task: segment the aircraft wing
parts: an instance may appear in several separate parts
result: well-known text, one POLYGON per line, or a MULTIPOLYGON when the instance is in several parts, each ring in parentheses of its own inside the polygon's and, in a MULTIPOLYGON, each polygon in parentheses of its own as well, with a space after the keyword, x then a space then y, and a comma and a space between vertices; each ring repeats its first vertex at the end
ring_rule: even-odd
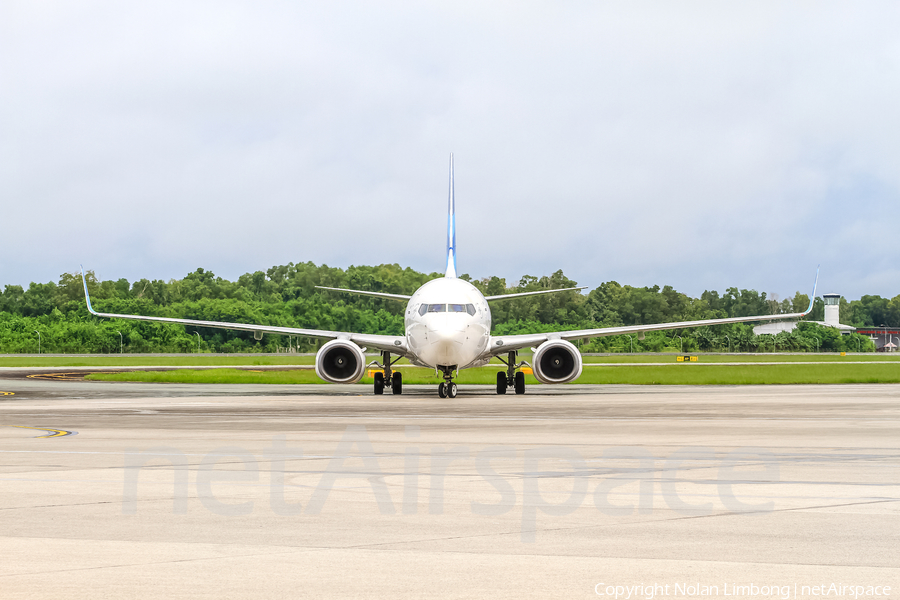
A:
POLYGON ((763 315, 653 324, 623 326, 533 334, 528 334, 501 336, 492 336, 485 356, 496 356, 512 350, 535 346, 549 340, 558 339, 570 341, 575 340, 626 334, 739 323, 777 320, 798 319, 807 315, 813 308, 817 283, 818 273, 817 269, 816 280, 808 308, 804 312, 787 314, 763 315))
POLYGON ((492 336, 490 350, 491 356, 522 348, 534 346, 551 339, 560 339, 570 341, 575 340, 626 334, 687 328, 746 322, 756 322, 766 320, 780 320, 804 317, 808 312, 788 314, 754 316, 653 324, 624 326, 534 334, 499 336, 492 336))
POLYGON ((204 327, 283 335, 289 335, 325 339, 343 339, 352 341, 363 346, 389 351, 393 354, 407 356, 408 352, 406 340, 403 336, 352 333, 266 325, 234 323, 165 317, 104 313, 94 310, 91 304, 83 269, 82 274, 87 307, 90 313, 99 317, 128 319, 154 322, 173 323, 198 327, 204 327))

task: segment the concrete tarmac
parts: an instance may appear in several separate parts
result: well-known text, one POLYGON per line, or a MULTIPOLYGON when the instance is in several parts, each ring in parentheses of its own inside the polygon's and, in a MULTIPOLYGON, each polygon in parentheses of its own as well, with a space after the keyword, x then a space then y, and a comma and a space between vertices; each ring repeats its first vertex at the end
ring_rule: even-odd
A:
POLYGON ((583 386, 532 386, 524 396, 496 396, 489 386, 463 386, 457 399, 439 399, 433 386, 406 386, 403 396, 374 396, 363 386, 223 386, 3 379, 1 383, 0 425, 0 598, 579 598, 616 597, 841 598, 900 597, 900 385, 679 387, 583 386))

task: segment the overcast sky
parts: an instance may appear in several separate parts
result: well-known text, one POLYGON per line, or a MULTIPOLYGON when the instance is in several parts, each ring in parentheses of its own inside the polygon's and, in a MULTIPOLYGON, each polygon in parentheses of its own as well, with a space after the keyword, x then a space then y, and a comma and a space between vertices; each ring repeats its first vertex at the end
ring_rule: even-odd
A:
POLYGON ((810 289, 817 264, 822 263, 819 292, 900 295, 900 4, 893 2, 492 2, 44 2, 2 0, 0 4, 0 192, 2 199, 1 285, 53 281, 83 264, 104 279, 177 279, 200 266, 228 279, 276 265, 310 261, 336 266, 394 263, 427 272, 444 269, 448 156, 455 152, 459 271, 474 277, 544 275, 557 270, 591 288, 608 279, 631 285, 669 284, 691 295, 738 286, 786 296, 810 289))

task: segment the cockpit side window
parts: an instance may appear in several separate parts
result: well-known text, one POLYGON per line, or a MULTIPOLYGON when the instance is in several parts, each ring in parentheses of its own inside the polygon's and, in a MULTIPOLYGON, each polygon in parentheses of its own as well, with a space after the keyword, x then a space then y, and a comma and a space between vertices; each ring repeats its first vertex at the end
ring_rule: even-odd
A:
POLYGON ((418 309, 418 313, 420 316, 424 316, 428 308, 428 304, 421 304, 418 309))
POLYGON ((475 316, 476 312, 474 304, 466 304, 465 306, 466 312, 471 316, 475 316))

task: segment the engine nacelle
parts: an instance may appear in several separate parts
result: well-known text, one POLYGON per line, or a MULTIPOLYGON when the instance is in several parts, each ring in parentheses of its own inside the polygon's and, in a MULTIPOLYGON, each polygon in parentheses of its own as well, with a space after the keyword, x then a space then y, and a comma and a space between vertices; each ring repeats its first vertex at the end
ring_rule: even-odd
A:
POLYGON ((582 372, 582 357, 577 348, 570 342, 563 340, 549 340, 537 347, 533 356, 533 372, 536 379, 540 382, 546 384, 555 384, 571 382, 579 377, 582 372))
POLYGON ((332 340, 321 347, 316 356, 315 371, 318 377, 329 383, 356 383, 360 381, 365 371, 365 357, 361 348, 352 342, 344 340, 332 340))

